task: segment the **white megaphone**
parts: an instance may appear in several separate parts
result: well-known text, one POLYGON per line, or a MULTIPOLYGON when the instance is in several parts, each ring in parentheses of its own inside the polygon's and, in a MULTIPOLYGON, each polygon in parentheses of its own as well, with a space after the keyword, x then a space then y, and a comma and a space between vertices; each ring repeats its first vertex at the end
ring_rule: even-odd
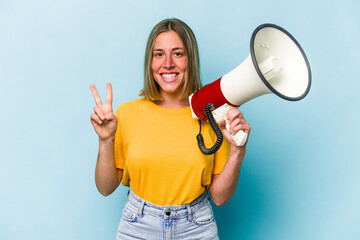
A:
MULTIPOLYGON (((307 95, 310 89, 311 81, 311 70, 306 55, 299 44, 292 35, 282 28, 273 24, 264 24, 257 27, 253 32, 250 43, 250 54, 243 63, 219 79, 207 85, 189 97, 190 104, 193 118, 204 120, 210 119, 206 113, 205 106, 212 104, 211 114, 217 123, 225 117, 227 112, 230 107, 238 107, 244 103, 252 99, 265 94, 274 93, 285 100, 296 101, 302 99, 307 95)), ((238 146, 243 146, 247 139, 247 134, 240 130, 237 134, 231 135, 238 146)), ((229 124, 226 122, 226 127, 229 132, 229 124)), ((202 150, 205 154, 212 154, 213 152, 207 153, 202 150)))

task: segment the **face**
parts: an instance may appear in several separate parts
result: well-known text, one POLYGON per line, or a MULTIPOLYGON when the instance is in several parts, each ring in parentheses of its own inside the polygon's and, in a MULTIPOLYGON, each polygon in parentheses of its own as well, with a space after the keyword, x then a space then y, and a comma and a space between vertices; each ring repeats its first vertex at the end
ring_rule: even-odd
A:
POLYGON ((185 53, 185 49, 182 41, 176 32, 172 31, 170 31, 159 34, 155 40, 154 51, 153 49, 152 65, 151 65, 153 73, 154 78, 160 87, 159 91, 162 96, 165 94, 174 95, 178 95, 180 91, 182 85, 184 84, 187 65, 187 58, 185 53))

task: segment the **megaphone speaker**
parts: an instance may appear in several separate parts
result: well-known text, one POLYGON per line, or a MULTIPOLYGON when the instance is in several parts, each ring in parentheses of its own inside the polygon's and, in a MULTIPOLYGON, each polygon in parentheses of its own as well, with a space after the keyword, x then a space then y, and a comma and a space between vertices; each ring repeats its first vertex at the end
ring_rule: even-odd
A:
MULTIPOLYGON (((225 117, 227 112, 230 107, 237 107, 252 99, 265 94, 272 93, 286 100, 293 101, 297 101, 302 99, 308 94, 311 84, 311 72, 308 60, 302 48, 293 36, 284 29, 274 24, 262 24, 255 29, 251 37, 250 46, 250 54, 241 64, 234 69, 217 80, 207 85, 189 97, 192 115, 196 119, 206 120, 210 117, 206 114, 205 107, 211 103, 212 109, 212 117, 218 122, 225 117)), ((238 146, 243 146, 247 139, 247 134, 240 130, 237 134, 231 135, 238 146)), ((225 125, 229 130, 229 123, 225 125)))

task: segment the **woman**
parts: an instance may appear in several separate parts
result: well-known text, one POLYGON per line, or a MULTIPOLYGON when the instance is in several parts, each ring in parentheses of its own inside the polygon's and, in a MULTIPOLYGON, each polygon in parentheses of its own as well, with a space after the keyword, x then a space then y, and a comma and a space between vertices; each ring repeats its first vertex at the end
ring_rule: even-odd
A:
MULTIPOLYGON (((237 147, 225 128, 225 119, 219 125, 226 140, 217 152, 210 156, 202 154, 198 148, 196 138, 199 128, 198 121, 192 118, 187 96, 201 88, 199 73, 199 59, 196 39, 191 29, 183 22, 177 19, 166 19, 156 25, 149 36, 145 56, 144 87, 140 94, 143 98, 121 104, 114 115, 112 108, 112 92, 111 85, 107 83, 107 93, 106 104, 103 105, 94 85, 90 86, 97 104, 91 116, 92 125, 99 136, 99 152, 95 175, 96 184, 100 193, 106 196, 112 193, 121 182, 130 188, 128 199, 123 211, 116 239, 218 239, 217 227, 209 201, 205 193, 207 189, 213 201, 218 207, 230 200, 236 188, 241 166, 247 147, 237 147)), ((238 109, 232 108, 227 115, 230 126, 230 132, 234 134, 243 129, 248 135, 251 129, 238 109)), ((202 131, 207 147, 215 142, 216 137, 208 123, 202 123, 202 131)))

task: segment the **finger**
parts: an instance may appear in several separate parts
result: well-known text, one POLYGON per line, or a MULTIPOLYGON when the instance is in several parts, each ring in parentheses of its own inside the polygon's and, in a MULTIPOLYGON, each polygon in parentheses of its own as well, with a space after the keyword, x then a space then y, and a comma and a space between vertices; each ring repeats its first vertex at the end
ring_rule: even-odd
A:
POLYGON ((237 130, 237 126, 241 123, 241 121, 239 118, 235 118, 230 124, 230 129, 229 127, 230 132, 232 135, 237 134, 235 133, 239 130, 237 130))
POLYGON ((230 123, 230 127, 233 127, 240 124, 247 124, 246 120, 242 118, 236 118, 230 123))
POLYGON ((240 119, 244 118, 241 112, 239 112, 241 111, 235 108, 231 108, 228 112, 227 114, 227 118, 230 123, 236 118, 240 118, 240 119))
POLYGON ((251 129, 250 125, 247 122, 243 122, 239 124, 235 126, 234 126, 232 131, 233 131, 235 135, 238 131, 243 130, 244 132, 249 134, 251 130, 251 129))
POLYGON ((218 122, 218 126, 221 128, 225 128, 226 124, 226 123, 225 119, 223 119, 218 122))
POLYGON ((112 85, 109 83, 107 83, 107 93, 106 100, 106 104, 112 106, 112 101, 113 97, 112 92, 112 85))
POLYGON ((117 124, 118 121, 116 116, 115 116, 113 112, 109 112, 111 113, 106 114, 106 116, 105 116, 107 121, 112 122, 116 124, 117 124))
POLYGON ((102 124, 102 122, 100 118, 94 113, 92 113, 90 117, 91 121, 93 125, 96 124, 102 124))
POLYGON ((249 132, 251 128, 250 129, 250 125, 244 120, 246 119, 241 118, 237 118, 231 123, 230 127, 232 134, 236 134, 236 132, 240 131, 238 130, 243 130, 245 132, 249 132))
POLYGON ((241 130, 245 132, 245 133, 249 133, 249 131, 246 124, 241 124, 234 126, 232 130, 232 134, 234 135, 239 131, 241 130))
POLYGON ((105 115, 102 110, 100 106, 98 105, 97 104, 94 108, 94 111, 97 116, 103 121, 105 120, 105 115))
POLYGON ((100 97, 96 88, 92 83, 90 86, 94 99, 96 103, 96 104, 101 106, 102 104, 101 98, 100 97))

